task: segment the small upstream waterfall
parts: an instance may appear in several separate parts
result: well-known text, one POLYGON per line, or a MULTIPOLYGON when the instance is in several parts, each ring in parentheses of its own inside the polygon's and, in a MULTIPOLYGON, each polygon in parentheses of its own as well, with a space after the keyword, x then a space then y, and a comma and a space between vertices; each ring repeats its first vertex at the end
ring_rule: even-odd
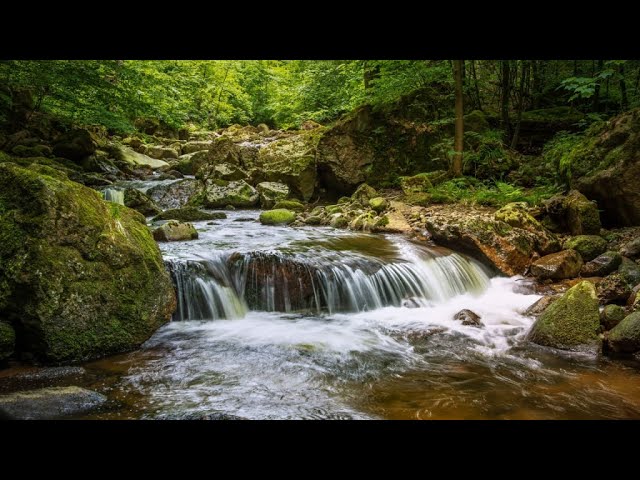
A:
POLYGON ((176 286, 178 305, 175 320, 190 320, 240 318, 249 310, 311 313, 362 312, 389 306, 423 306, 433 302, 442 302, 454 296, 468 292, 481 292, 488 286, 489 279, 479 264, 458 254, 438 255, 426 249, 415 250, 406 259, 386 261, 373 257, 345 255, 341 263, 331 258, 300 256, 269 252, 234 253, 204 260, 171 260, 167 262, 176 286))
POLYGON ((104 200, 119 204, 124 206, 124 190, 117 189, 111 188, 107 188, 102 191, 103 196, 104 200))

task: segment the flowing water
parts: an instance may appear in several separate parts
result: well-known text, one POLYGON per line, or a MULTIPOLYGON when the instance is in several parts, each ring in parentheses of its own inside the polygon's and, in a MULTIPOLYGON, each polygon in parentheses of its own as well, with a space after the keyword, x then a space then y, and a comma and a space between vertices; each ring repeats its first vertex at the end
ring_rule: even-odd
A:
POLYGON ((265 227, 256 222, 258 211, 233 211, 225 221, 195 222, 200 234, 199 240, 160 244, 178 293, 179 306, 172 322, 160 329, 139 351, 86 364, 85 385, 106 394, 111 400, 110 408, 83 418, 155 418, 352 419, 380 418, 403 419, 447 419, 640 418, 640 369, 637 363, 559 354, 527 344, 523 339, 534 320, 521 314, 540 296, 525 293, 523 278, 491 278, 481 265, 466 257, 442 248, 429 247, 395 235, 374 235, 317 227, 265 227), (484 328, 463 325, 452 316, 465 307, 481 315, 484 328))

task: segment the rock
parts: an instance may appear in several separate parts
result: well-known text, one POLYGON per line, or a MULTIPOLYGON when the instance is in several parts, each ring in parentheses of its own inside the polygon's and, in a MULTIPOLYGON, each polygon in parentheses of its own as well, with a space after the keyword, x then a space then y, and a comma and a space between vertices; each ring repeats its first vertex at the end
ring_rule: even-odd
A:
POLYGON ((383 212, 385 210, 389 207, 389 203, 385 198, 381 197, 376 197, 369 200, 369 207, 373 209, 375 211, 379 213, 383 212))
POLYGON ((261 182, 256 187, 260 197, 260 208, 267 209, 273 208, 278 201, 286 199, 289 195, 289 187, 285 184, 274 182, 261 182))
POLYGON ((299 212, 304 211, 305 207, 302 203, 292 200, 280 200, 274 205, 273 209, 286 209, 295 211, 299 212))
POLYGON ((621 250, 621 254, 629 258, 635 258, 640 257, 640 237, 639 237, 632 240, 625 244, 621 250))
POLYGON ((260 124, 258 124, 256 128, 257 128, 260 134, 267 134, 270 130, 270 129, 267 124, 262 123, 260 124))
POLYGON ((640 350, 640 312, 634 312, 626 317, 614 328, 610 331, 607 340, 607 345, 610 350, 617 353, 634 353, 640 350))
POLYGON ((107 397, 96 392, 75 386, 67 387, 53 387, 27 391, 23 391, 0 396, 0 408, 8 414, 12 419, 23 420, 45 420, 61 418, 68 416, 83 414, 92 411, 107 402, 107 397))
POLYGON ((137 137, 127 137, 122 140, 122 144, 129 146, 134 149, 136 149, 142 146, 143 142, 137 137))
POLYGON ((331 216, 331 219, 329 223, 330 226, 336 228, 345 228, 349 225, 349 221, 347 217, 340 213, 336 213, 331 216))
POLYGON ((536 251, 543 255, 551 254, 560 250, 560 245, 556 237, 551 233, 529 213, 526 203, 522 202, 514 202, 506 205, 494 213, 494 218, 498 221, 503 222, 513 227, 529 231, 534 234, 533 240, 536 251))
POLYGON ((153 145, 155 146, 148 146, 146 151, 146 155, 155 159, 160 159, 164 160, 169 159, 177 159, 179 155, 177 151, 173 148, 161 146, 153 145))
POLYGON ((161 242, 178 241, 182 241, 198 239, 198 233, 195 228, 191 223, 183 223, 172 220, 162 225, 153 231, 153 238, 157 241, 161 242))
POLYGON ((596 352, 599 346, 599 340, 598 333, 600 324, 598 302, 594 286, 590 282, 582 281, 567 291, 561 298, 550 304, 536 321, 528 335, 529 340, 537 344, 563 350, 596 352))
POLYGON ((380 196, 376 190, 365 183, 365 184, 360 185, 352 195, 351 197, 352 201, 359 202, 363 206, 368 206, 370 200, 374 198, 380 196))
POLYGON ((307 217, 303 222, 309 225, 320 225, 324 222, 323 221, 322 217, 318 216, 312 216, 314 215, 307 217))
MULTIPOLYGON (((405 308, 412 308, 410 309, 416 308, 420 308, 421 304, 419 300, 414 297, 410 297, 403 300, 401 305, 405 308)), ((456 316, 458 315, 457 313, 456 316)))
POLYGON ((138 211, 145 216, 150 216, 155 215, 161 212, 161 210, 150 197, 136 189, 127 188, 124 193, 124 204, 128 207, 138 211))
POLYGON ((214 142, 210 141, 188 141, 182 147, 182 152, 184 157, 185 154, 189 154, 201 151, 208 151, 214 142))
POLYGON ((541 279, 558 279, 573 278, 578 276, 583 264, 580 254, 573 250, 565 250, 560 252, 544 256, 531 264, 531 273, 535 276, 541 279))
POLYGON ((79 161, 95 152, 97 148, 97 142, 89 131, 82 129, 75 129, 70 131, 58 138, 53 148, 53 155, 66 158, 75 161, 79 161))
POLYGON ((253 187, 243 180, 229 182, 214 180, 205 182, 205 187, 199 198, 194 200, 196 203, 200 201, 205 208, 220 208, 224 206, 230 205, 234 207, 247 208, 253 207, 257 205, 259 200, 259 194, 253 187))
POLYGON ((607 247, 607 242, 602 237, 595 235, 577 235, 579 236, 572 237, 566 240, 563 246, 564 249, 571 249, 576 251, 580 254, 584 261, 588 261, 592 260, 605 251, 607 247))
POLYGON ((462 325, 472 326, 481 328, 484 326, 479 315, 472 311, 467 309, 463 309, 454 315, 454 320, 462 321, 462 325))
POLYGON ((11 150, 14 155, 20 157, 50 157, 52 154, 52 150, 49 146, 45 145, 26 146, 22 145, 17 145, 11 150))
POLYGON ((112 143, 108 148, 109 153, 118 161, 122 162, 131 166, 146 166, 154 169, 158 169, 170 165, 165 161, 152 158, 144 154, 138 153, 129 147, 115 143, 112 143))
POLYGON ((548 295, 541 298, 525 310, 524 315, 537 317, 545 311, 547 307, 557 300, 562 296, 557 294, 555 295, 548 295))
POLYGON ((632 290, 627 300, 626 305, 633 308, 640 307, 640 284, 637 284, 632 290))
POLYGON ((12 326, 5 322, 0 322, 0 362, 4 360, 13 354, 15 349, 15 332, 12 326))
POLYGON ((616 272, 604 278, 597 286, 598 297, 601 303, 606 305, 607 304, 615 302, 622 302, 627 299, 631 291, 631 287, 618 272, 616 272))
POLYGON ((605 331, 611 330, 617 325, 625 318, 626 314, 625 309, 619 305, 611 304, 605 306, 601 313, 600 317, 600 321, 605 331))
POLYGON ((569 230, 572 235, 577 235, 590 234, 599 235, 601 226, 598 209, 596 204, 590 201, 583 195, 575 190, 571 190, 564 200, 564 204, 566 209, 566 219, 569 230))
POLYGON ((166 210, 153 218, 153 221, 168 220, 176 220, 182 222, 187 222, 209 220, 224 219, 228 218, 226 214, 222 212, 218 212, 210 213, 202 211, 194 207, 182 207, 184 208, 166 210))
POLYGON ((0 167, 0 293, 0 318, 9 320, 16 327, 18 354, 24 358, 56 363, 79 361, 130 350, 140 345, 160 326, 169 320, 176 305, 175 293, 160 253, 140 213, 118 204, 103 201, 98 192, 68 180, 63 173, 44 166, 21 167, 3 163, 0 167))
POLYGON ((209 164, 204 165, 196 172, 196 177, 204 180, 209 179, 219 179, 227 181, 231 181, 244 180, 248 179, 248 174, 240 167, 236 165, 228 163, 224 163, 215 165, 209 164))
POLYGON ((316 179, 316 166, 315 155, 318 138, 314 130, 300 134, 287 137, 271 142, 259 149, 255 164, 251 170, 251 177, 255 183, 268 182, 276 182, 288 185, 292 194, 301 198, 306 202, 310 200, 315 189, 316 179))
POLYGON ((583 266, 580 273, 582 277, 598 276, 603 277, 618 269, 622 261, 622 257, 618 252, 612 251, 608 251, 598 256, 583 266))
POLYGON ((147 190, 147 194, 161 209, 171 209, 180 208, 187 204, 192 197, 196 196, 196 194, 201 193, 202 187, 199 181, 191 179, 184 179, 167 185, 158 185, 147 190))
POLYGON ((640 283, 640 266, 631 260, 623 256, 621 263, 618 269, 618 272, 630 288, 640 283))
POLYGON ((284 209, 276 209, 267 211, 261 213, 259 219, 262 224, 267 225, 273 225, 288 224, 294 221, 296 216, 294 212, 284 209))
POLYGON ((406 176, 400 177, 400 183, 402 190, 405 195, 411 195, 417 193, 421 193, 425 192, 433 186, 427 173, 421 173, 414 176, 406 176))

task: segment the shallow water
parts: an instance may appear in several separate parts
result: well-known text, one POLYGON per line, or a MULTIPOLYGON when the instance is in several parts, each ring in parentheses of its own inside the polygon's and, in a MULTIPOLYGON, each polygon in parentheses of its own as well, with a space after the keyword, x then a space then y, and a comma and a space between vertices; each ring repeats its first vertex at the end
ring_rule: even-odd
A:
MULTIPOLYGON (((369 235, 328 228, 265 227, 254 221, 235 222, 239 218, 258 218, 258 211, 236 211, 214 225, 196 221, 201 237, 196 241, 161 244, 166 260, 175 264, 199 263, 207 268, 195 271, 205 285, 229 283, 216 301, 235 299, 241 304, 210 310, 212 318, 189 319, 192 314, 202 316, 206 309, 187 309, 181 317, 160 329, 139 351, 86 364, 86 375, 66 381, 98 390, 111 398, 110 408, 82 418, 200 418, 211 414, 252 419, 370 419, 555 419, 640 418, 640 367, 637 363, 559 354, 523 342, 533 320, 521 314, 540 296, 521 294, 522 278, 489 278, 476 262, 441 248, 428 248, 394 235, 369 235), (250 308, 245 288, 253 277, 234 271, 233 254, 250 255, 257 251, 281 265, 301 264, 311 272, 343 272, 326 278, 338 293, 343 283, 356 282, 362 290, 350 290, 332 304, 312 301, 304 308, 292 308, 296 303, 278 302, 279 295, 293 297, 292 291, 269 290, 270 295, 253 299, 262 309, 250 308), (464 326, 452 317, 465 307, 481 315, 484 328, 464 326), (277 311, 276 305, 291 307, 288 312, 277 311), (375 275, 391 283, 369 281, 375 275), (375 305, 375 299, 388 302, 386 306, 375 305), (413 300, 405 307, 408 294, 413 300)), ((280 271, 267 269, 265 278, 280 271)), ((185 290, 188 300, 195 290, 185 290)), ((322 293, 324 287, 313 284, 322 293)))

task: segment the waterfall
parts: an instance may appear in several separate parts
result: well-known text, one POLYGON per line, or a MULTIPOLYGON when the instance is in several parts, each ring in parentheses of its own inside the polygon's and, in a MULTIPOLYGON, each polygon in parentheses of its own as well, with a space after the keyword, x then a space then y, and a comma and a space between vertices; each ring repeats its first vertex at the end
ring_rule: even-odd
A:
POLYGON ((479 264, 457 253, 443 255, 423 249, 401 259, 387 260, 357 255, 344 255, 337 259, 333 257, 295 255, 276 252, 256 252, 225 254, 202 260, 167 260, 176 288, 179 303, 174 320, 191 320, 241 318, 249 309, 266 311, 327 313, 368 311, 387 306, 400 306, 407 302, 415 306, 435 302, 439 303, 465 292, 481 292, 489 285, 489 279, 479 264))
POLYGON ((122 190, 111 188, 107 188, 102 191, 103 196, 104 200, 119 204, 124 205, 124 190, 122 190))

